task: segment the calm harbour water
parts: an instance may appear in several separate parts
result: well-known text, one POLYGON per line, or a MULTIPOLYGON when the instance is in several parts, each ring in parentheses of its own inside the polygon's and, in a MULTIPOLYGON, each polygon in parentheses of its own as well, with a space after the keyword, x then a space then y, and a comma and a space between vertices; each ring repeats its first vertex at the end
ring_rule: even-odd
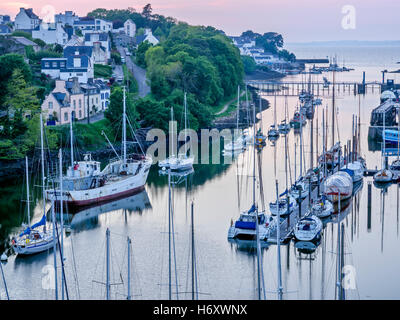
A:
MULTIPOLYGON (((105 286, 97 282, 105 282, 105 228, 111 229, 112 299, 126 298, 126 236, 131 236, 134 259, 132 278, 133 299, 168 299, 168 185, 166 176, 159 176, 157 166, 153 166, 144 193, 81 212, 72 219, 72 234, 65 238, 66 276, 70 299, 105 299, 105 286)), ((242 210, 249 209, 252 200, 251 147, 231 165, 196 165, 194 174, 175 187, 173 191, 177 288, 175 270, 172 277, 174 298, 190 299, 190 202, 194 200, 196 252, 199 294, 199 299, 257 299, 256 253, 227 241, 227 233, 231 220, 239 216, 238 201, 242 210)), ((369 224, 367 212, 367 185, 372 178, 364 178, 364 185, 342 215, 345 227, 345 264, 353 266, 355 287, 346 291, 346 299, 399 299, 400 279, 397 275, 400 265, 399 244, 399 190, 397 185, 392 185, 385 191, 372 186, 372 212, 369 224)), ((334 299, 336 277, 337 223, 327 222, 320 246, 311 254, 300 253, 293 243, 281 246, 284 299, 334 299)), ((294 46, 289 48, 300 58, 323 57, 337 53, 339 65, 345 58, 345 65, 356 69, 355 71, 336 74, 336 81, 362 81, 362 71, 366 71, 367 81, 380 81, 382 69, 397 70, 400 59, 400 47, 315 48, 294 46)), ((53 254, 49 252, 25 258, 10 257, 7 263, 3 265, 11 299, 54 299, 54 290, 47 289, 47 274, 53 263, 53 254)), ((279 180, 280 192, 284 189, 285 176, 284 157, 284 140, 282 136, 273 147, 269 142, 262 152, 263 187, 266 205, 275 198, 275 179, 279 180)), ((369 93, 361 97, 361 155, 366 158, 368 168, 381 167, 381 152, 369 152, 367 136, 371 110, 379 104, 379 92, 369 93)), ((340 139, 343 143, 351 138, 352 114, 358 114, 359 97, 348 93, 338 93, 337 100, 340 139)), ((264 277, 268 299, 276 299, 277 279, 276 245, 272 245, 262 251, 264 277)), ((299 137, 292 130, 288 136, 288 142, 292 173, 294 178, 294 144, 299 145, 299 137)), ((306 165, 308 169, 310 156, 309 129, 308 123, 303 132, 306 165)), ((263 125, 265 134, 273 121, 273 107, 263 112, 263 125)), ((284 97, 277 97, 277 122, 284 120, 284 97)), ((289 119, 293 114, 299 99, 288 96, 289 119)), ((322 119, 321 107, 331 103, 330 97, 323 97, 323 104, 318 111, 318 120, 322 119)), ((40 218, 42 208, 37 204, 33 221, 40 218)), ((331 79, 331 74, 313 75, 313 81, 322 81, 323 75, 331 79)), ((10 214, 23 215, 19 203, 10 214)), ((322 131, 319 127, 319 151, 322 152, 322 131)), ((303 75, 287 77, 302 80, 303 75)), ((0 291, 4 297, 3 285, 0 281, 0 291)), ((256 196, 259 203, 259 190, 257 186, 256 196)), ((388 76, 398 81, 394 73, 388 76)), ((297 159, 297 176, 300 171, 297 159)))

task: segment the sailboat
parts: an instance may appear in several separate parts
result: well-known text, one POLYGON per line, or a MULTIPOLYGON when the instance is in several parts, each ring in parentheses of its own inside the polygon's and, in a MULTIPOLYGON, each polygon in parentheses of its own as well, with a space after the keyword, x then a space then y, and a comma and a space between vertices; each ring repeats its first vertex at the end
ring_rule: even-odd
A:
MULTIPOLYGON (((228 231, 228 239, 251 240, 262 240, 266 242, 269 223, 264 212, 260 212, 257 206, 255 198, 255 166, 256 164, 255 159, 256 155, 255 142, 253 148, 253 203, 250 209, 245 211, 241 212, 240 216, 235 222, 231 221, 231 225, 228 231)), ((253 110, 253 118, 255 121, 255 107, 253 110)), ((255 132, 255 125, 253 129, 255 132)), ((254 139, 255 141, 255 134, 254 139)))
POLYGON ((317 217, 313 215, 309 215, 309 216, 304 217, 297 222, 295 227, 293 231, 294 231, 294 235, 297 241, 317 241, 321 238, 321 234, 323 227, 322 221, 317 217))
POLYGON ((382 162, 381 160, 382 165, 382 169, 375 173, 373 177, 375 183, 384 184, 392 182, 394 175, 392 171, 386 168, 385 159, 385 136, 386 132, 385 127, 385 113, 383 113, 383 128, 382 133, 383 131, 382 148, 381 152, 382 156, 382 162))
POLYGON ((271 139, 278 138, 279 136, 279 131, 276 124, 276 93, 274 96, 274 124, 270 126, 270 128, 268 132, 268 138, 271 139))
MULTIPOLYGON (((30 219, 30 201, 28 165, 28 157, 26 157, 26 183, 27 199, 26 201, 27 205, 28 227, 22 232, 21 232, 17 238, 13 238, 11 242, 12 247, 18 255, 28 255, 42 252, 54 247, 55 242, 53 233, 46 230, 45 198, 43 196, 43 215, 40 221, 32 225, 30 219), (43 231, 36 229, 43 225, 43 231)), ((42 114, 40 117, 41 141, 41 150, 42 182, 43 193, 45 189, 44 180, 45 182, 44 169, 44 162, 43 139, 43 129, 42 114)))
MULTIPOLYGON (((185 140, 185 148, 184 153, 179 153, 177 158, 169 163, 169 166, 171 170, 188 170, 192 169, 194 161, 194 157, 192 156, 188 156, 187 153, 187 144, 185 140)), ((186 93, 185 91, 184 98, 184 105, 185 131, 185 139, 186 141, 187 119, 187 104, 186 93)))
POLYGON ((291 128, 290 123, 287 122, 288 114, 287 96, 285 96, 285 119, 281 121, 281 125, 280 123, 278 127, 280 133, 285 135, 289 132, 291 128))
POLYGON ((121 157, 116 153, 114 148, 111 146, 118 158, 111 159, 104 169, 100 171, 100 163, 96 161, 92 161, 89 156, 85 157, 85 161, 79 164, 80 170, 95 170, 99 172, 91 177, 89 188, 84 188, 77 190, 67 183, 63 182, 63 192, 61 195, 59 185, 58 188, 46 190, 46 198, 59 203, 61 199, 71 208, 88 205, 97 204, 133 194, 143 190, 152 163, 152 159, 149 155, 133 153, 128 155, 126 151, 126 114, 125 89, 124 87, 123 112, 123 149, 121 157), (82 164, 85 168, 80 168, 82 164))
MULTIPOLYGON (((246 149, 246 139, 245 135, 242 135, 233 140, 226 144, 224 144, 224 148, 223 153, 226 154, 239 153, 246 149)), ((240 88, 238 85, 237 111, 236 120, 236 131, 239 132, 239 122, 240 92, 240 88)))
MULTIPOLYGON (((258 131, 257 129, 256 138, 256 145, 262 146, 263 145, 264 145, 267 138, 263 133, 262 130, 262 104, 261 95, 259 98, 259 107, 260 121, 260 125, 258 131)), ((254 124, 255 126, 255 123, 254 124)))
POLYGON ((319 218, 324 218, 329 216, 333 213, 334 207, 333 209, 333 204, 329 201, 325 195, 322 195, 317 198, 313 203, 311 207, 311 213, 319 218))

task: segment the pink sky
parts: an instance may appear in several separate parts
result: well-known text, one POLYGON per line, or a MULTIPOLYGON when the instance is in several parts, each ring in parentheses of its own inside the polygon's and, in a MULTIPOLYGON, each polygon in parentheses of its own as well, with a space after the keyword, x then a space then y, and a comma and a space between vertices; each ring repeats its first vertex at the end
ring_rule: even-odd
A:
POLYGON ((331 40, 399 40, 400 20, 398 16, 400 9, 400 1, 386 0, 347 0, 343 1, 331 0, 304 0, 300 1, 288 0, 155 0, 134 1, 118 0, 109 1, 101 0, 85 0, 54 1, 44 0, 21 1, 3 0, 0 4, 0 13, 11 15, 13 20, 20 7, 32 7, 35 13, 43 18, 48 11, 49 6, 53 6, 56 13, 68 10, 74 11, 79 15, 83 15, 92 10, 99 7, 110 9, 133 7, 139 11, 148 1, 152 4, 153 12, 174 17, 192 24, 210 25, 221 29, 230 35, 236 35, 248 29, 261 33, 272 31, 280 32, 286 41, 293 42, 331 40), (356 10, 356 30, 344 30, 341 25, 343 15, 341 11, 344 5, 353 5, 356 10))

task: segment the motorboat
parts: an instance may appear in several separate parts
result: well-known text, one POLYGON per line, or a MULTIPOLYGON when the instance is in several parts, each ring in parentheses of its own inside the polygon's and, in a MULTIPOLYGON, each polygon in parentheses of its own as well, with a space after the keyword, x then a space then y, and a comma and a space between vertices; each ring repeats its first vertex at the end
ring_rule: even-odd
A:
POLYGON ((383 184, 392 182, 394 178, 394 175, 392 171, 388 169, 381 169, 383 170, 379 170, 376 174, 375 172, 374 177, 373 175, 374 182, 383 184))
POLYGON ((263 212, 258 212, 257 208, 253 205, 250 210, 242 212, 239 217, 235 222, 231 221, 231 225, 228 231, 228 239, 251 240, 256 240, 256 228, 258 223, 259 236, 259 240, 263 241, 267 240, 267 233, 268 227, 270 223, 263 212))
POLYGON ((295 227, 294 228, 294 237, 299 241, 318 241, 321 237, 321 235, 323 227, 322 221, 317 217, 313 215, 309 216, 304 217, 297 222, 295 227))

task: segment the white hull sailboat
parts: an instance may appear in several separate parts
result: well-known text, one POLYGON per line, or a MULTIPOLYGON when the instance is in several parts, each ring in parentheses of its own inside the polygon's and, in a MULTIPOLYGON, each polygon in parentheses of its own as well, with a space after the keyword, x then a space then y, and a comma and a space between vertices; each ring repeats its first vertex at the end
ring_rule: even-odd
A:
MULTIPOLYGON (((63 185, 63 193, 58 189, 50 189, 46 190, 46 198, 57 203, 62 199, 69 207, 76 207, 97 204, 137 193, 143 190, 148 176, 149 170, 152 164, 152 157, 140 154, 126 154, 126 133, 125 88, 124 89, 123 122, 123 153, 122 158, 120 157, 110 160, 109 164, 99 173, 91 177, 90 187, 78 190, 67 185, 63 185)), ((94 165, 99 165, 99 163, 87 159, 78 166, 85 165, 89 166, 94 165)))
MULTIPOLYGON (((21 232, 17 238, 13 238, 11 242, 12 247, 15 253, 19 255, 28 255, 42 252, 54 247, 54 237, 53 233, 46 229, 46 220, 45 207, 44 194, 43 196, 43 215, 40 221, 30 226, 30 197, 29 186, 28 163, 28 159, 26 156, 26 173, 27 207, 28 225, 23 232, 21 232), (43 226, 43 231, 38 230, 39 226, 43 226)), ((41 142, 41 155, 42 159, 41 163, 42 169, 42 188, 44 193, 44 183, 45 179, 44 174, 44 162, 43 139, 43 128, 42 115, 40 116, 41 142)))
POLYGON ((311 213, 319 218, 325 218, 329 216, 333 213, 334 210, 333 205, 325 196, 321 196, 323 197, 318 198, 312 206, 311 209, 311 213))
POLYGON ((321 239, 321 234, 323 227, 322 221, 319 218, 315 216, 308 216, 299 220, 296 225, 294 229, 294 235, 297 241, 317 241, 320 237, 321 239))

